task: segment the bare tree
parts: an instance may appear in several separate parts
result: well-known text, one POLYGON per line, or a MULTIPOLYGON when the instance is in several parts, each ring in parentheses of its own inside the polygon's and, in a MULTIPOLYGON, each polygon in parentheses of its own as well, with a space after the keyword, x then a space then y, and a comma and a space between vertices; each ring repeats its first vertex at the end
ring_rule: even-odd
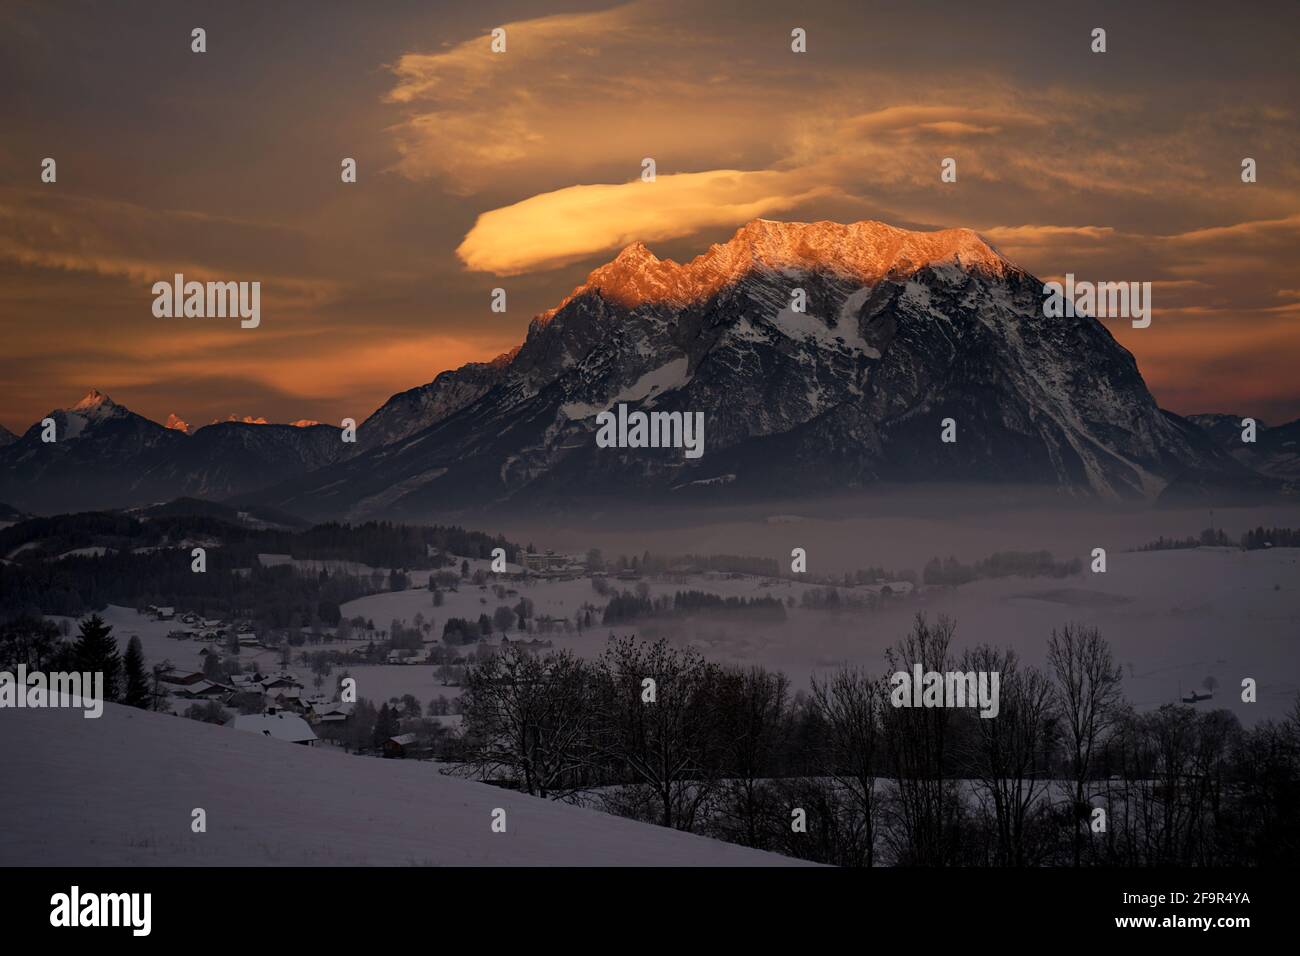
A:
POLYGON ((787 728, 785 720, 789 691, 789 682, 785 675, 756 667, 745 671, 729 671, 721 676, 718 709, 723 725, 724 773, 722 814, 736 820, 739 840, 749 846, 764 847, 764 823, 770 816, 770 793, 766 783, 773 775, 773 761, 787 728))
POLYGON ((974 753, 968 754, 968 769, 992 805, 995 836, 994 866, 1025 866, 1039 861, 1030 858, 1029 825, 1042 806, 1050 785, 1050 761, 1055 725, 1051 683, 1043 673, 1031 667, 1022 667, 1014 650, 1002 650, 985 644, 963 655, 961 670, 999 674, 999 712, 996 717, 974 719, 974 753))
MULTIPOLYGON (((882 709, 886 748, 896 780, 895 804, 899 823, 895 852, 898 862, 915 865, 940 866, 953 862, 956 855, 955 837, 961 809, 956 781, 947 777, 948 744, 953 711, 945 707, 906 708, 889 706, 882 709)), ((945 672, 951 669, 950 645, 956 623, 942 615, 932 627, 923 613, 916 615, 911 633, 885 654, 891 671, 911 672, 918 663, 923 672, 945 672)))
POLYGON ((690 830, 695 824, 698 811, 715 791, 721 749, 717 724, 711 717, 721 672, 693 649, 680 650, 661 640, 649 645, 627 637, 613 641, 599 662, 601 749, 619 777, 649 788, 656 806, 658 821, 664 826, 690 830))
POLYGON ((540 658, 519 647, 510 646, 467 668, 462 701, 468 747, 468 762, 482 771, 495 772, 504 767, 515 773, 526 792, 544 797, 565 797, 585 787, 591 762, 591 719, 589 665, 566 650, 540 658))
POLYGON ((888 699, 884 679, 870 677, 863 671, 847 668, 838 671, 827 682, 812 679, 812 703, 826 727, 825 773, 848 793, 860 816, 862 831, 861 844, 865 851, 865 866, 874 866, 878 809, 876 781, 882 761, 882 709, 888 699))
POLYGON ((1089 812, 1087 785, 1094 768, 1094 757, 1113 726, 1121 703, 1120 687, 1122 672, 1113 660, 1109 644, 1100 635, 1097 629, 1068 624, 1059 631, 1053 630, 1048 646, 1048 662, 1054 678, 1058 712, 1061 717, 1073 794, 1073 861, 1075 866, 1080 865, 1089 812))

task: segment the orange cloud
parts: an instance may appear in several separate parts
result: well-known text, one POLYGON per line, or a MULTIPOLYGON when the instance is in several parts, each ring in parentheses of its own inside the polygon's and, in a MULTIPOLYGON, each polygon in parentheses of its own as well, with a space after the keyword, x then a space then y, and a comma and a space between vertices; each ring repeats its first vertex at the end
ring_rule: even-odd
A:
POLYGON ((635 240, 654 241, 689 235, 705 227, 730 225, 790 208, 829 190, 809 187, 799 174, 770 171, 713 170, 706 172, 662 175, 652 182, 580 185, 538 195, 511 205, 481 214, 456 252, 469 269, 509 275, 541 268, 552 268, 623 246, 635 240))

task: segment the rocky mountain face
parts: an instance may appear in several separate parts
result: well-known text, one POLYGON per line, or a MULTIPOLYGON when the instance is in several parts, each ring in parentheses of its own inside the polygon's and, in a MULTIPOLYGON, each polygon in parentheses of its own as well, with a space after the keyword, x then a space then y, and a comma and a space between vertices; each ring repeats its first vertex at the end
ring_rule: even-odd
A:
POLYGON ((337 427, 320 425, 302 428, 285 425, 255 425, 228 421, 198 429, 193 435, 158 424, 118 404, 102 392, 92 390, 71 408, 53 410, 47 417, 54 420, 54 442, 42 441, 44 428, 39 422, 0 451, 0 499, 26 511, 45 512, 125 507, 187 495, 221 498, 301 475, 342 458, 344 446, 337 427))
POLYGON ((284 424, 255 424, 228 420, 199 428, 185 441, 144 463, 140 481, 144 486, 166 488, 171 493, 166 497, 183 496, 218 499, 308 473, 341 459, 350 447, 342 442, 340 427, 322 424, 299 426, 284 424))
POLYGON ((9 445, 18 440, 18 436, 0 424, 0 448, 9 445))
POLYGON ((1288 482, 1300 482, 1300 420, 1273 427, 1257 420, 1254 443, 1243 441, 1243 421, 1246 416, 1215 413, 1189 416, 1189 420, 1208 433, 1221 448, 1242 464, 1260 474, 1288 482))
POLYGON ((430 384, 395 395, 358 427, 357 444, 344 444, 334 426, 219 423, 188 433, 179 421, 160 426, 93 392, 71 409, 54 411, 59 441, 43 444, 39 424, 0 450, 0 498, 30 512, 132 506, 187 495, 257 503, 308 517, 390 517, 416 519, 479 507, 580 508, 643 501, 711 501, 833 493, 882 485, 947 482, 1035 485, 1069 495, 1124 500, 1201 500, 1226 494, 1273 494, 1296 469, 1294 425, 1261 430, 1259 448, 1244 454, 1229 441, 1222 421, 1189 421, 1157 407, 1130 354, 1092 318, 1045 318, 1041 282, 1013 265, 969 229, 913 232, 878 223, 786 223, 756 220, 686 264, 660 259, 638 242, 594 272, 555 308, 534 318, 520 347, 493 360, 442 373, 430 384), (690 458, 681 447, 599 447, 599 414, 619 409, 702 417, 703 454, 690 458))
POLYGON ((456 369, 442 372, 430 383, 394 395, 362 423, 358 429, 355 450, 360 453, 406 438, 434 424, 478 399, 501 380, 518 349, 485 363, 471 363, 456 369))
POLYGON ((114 507, 133 503, 142 462, 165 452, 186 436, 170 430, 113 402, 106 394, 92 389, 75 406, 53 410, 46 417, 54 421, 54 442, 42 441, 47 428, 39 422, 31 426, 18 440, 0 449, 0 498, 26 511, 83 510, 89 507, 114 507))
POLYGON ((260 495, 265 503, 306 514, 423 516, 453 508, 654 499, 682 500, 709 495, 786 496, 866 487, 883 482, 1015 482, 1112 499, 1152 499, 1188 472, 1240 476, 1248 472, 1189 422, 1158 408, 1129 353, 1093 318, 1044 318, 1042 282, 1016 268, 970 230, 911 232, 879 223, 785 223, 757 219, 686 265, 659 259, 638 242, 598 269, 556 308, 535 318, 519 351, 494 370, 484 392, 462 404, 448 402, 419 420, 426 426, 358 456, 260 495), (704 413, 704 454, 692 460, 679 448, 597 448, 597 414, 620 404, 647 412, 704 413), (956 442, 940 441, 943 420, 953 419, 956 442))

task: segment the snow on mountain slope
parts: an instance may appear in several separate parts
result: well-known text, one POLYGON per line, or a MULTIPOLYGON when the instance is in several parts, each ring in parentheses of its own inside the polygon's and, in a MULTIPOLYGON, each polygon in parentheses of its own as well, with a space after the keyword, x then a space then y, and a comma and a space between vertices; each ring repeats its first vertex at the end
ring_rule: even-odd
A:
POLYGON ((1070 495, 1149 501, 1187 473, 1250 474, 1200 431, 1156 406, 1130 353, 1095 318, 1045 316, 1041 282, 1013 265, 969 229, 912 232, 873 221, 845 224, 755 221, 685 264, 660 259, 638 242, 590 274, 558 307, 539 315, 494 385, 470 402, 400 440, 265 493, 264 502, 303 514, 419 518, 453 509, 505 504, 525 508, 599 499, 697 496, 724 475, 728 497, 815 494, 893 483, 949 481, 1043 485, 1070 495), (686 460, 678 449, 599 449, 594 442, 596 414, 621 402, 656 411, 703 412, 706 432, 703 458, 686 460), (959 426, 956 443, 940 443, 941 422, 950 417, 959 426))
POLYGON ((1260 474, 1288 481, 1300 481, 1300 419, 1274 427, 1256 419, 1255 442, 1243 442, 1243 421, 1247 416, 1215 413, 1189 416, 1188 420, 1204 430, 1222 448, 1237 460, 1260 474))
POLYGON ((163 426, 130 410, 94 388, 73 406, 48 413, 55 424, 55 442, 43 441, 44 427, 38 422, 12 443, 0 445, 0 498, 30 511, 76 511, 135 506, 192 494, 219 498, 304 474, 342 458, 347 447, 340 439, 340 428, 330 425, 253 424, 235 421, 214 423, 190 433, 172 423, 163 426))
POLYGON ((310 866, 405 865, 571 865, 716 866, 793 865, 799 861, 437 774, 431 763, 361 757, 323 748, 307 748, 224 727, 108 704, 101 719, 84 719, 79 710, 0 710, 0 759, 5 775, 0 791, 0 865, 306 865, 310 866), (499 806, 507 811, 507 833, 490 832, 491 812, 499 806), (207 833, 191 833, 191 811, 200 806, 207 812, 207 833))

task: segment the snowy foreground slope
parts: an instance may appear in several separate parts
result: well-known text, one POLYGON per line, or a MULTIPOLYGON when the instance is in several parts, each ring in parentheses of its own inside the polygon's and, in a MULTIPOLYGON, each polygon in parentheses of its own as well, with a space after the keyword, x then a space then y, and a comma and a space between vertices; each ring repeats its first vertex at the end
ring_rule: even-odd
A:
POLYGON ((430 763, 357 757, 330 750, 305 748, 222 727, 108 704, 101 719, 84 719, 77 710, 0 710, 0 820, 0 865, 549 865, 738 866, 794 864, 787 858, 440 775, 430 763), (207 812, 207 833, 191 833, 191 812, 200 806, 207 812), (491 812, 498 806, 507 812, 507 833, 491 833, 491 812))

